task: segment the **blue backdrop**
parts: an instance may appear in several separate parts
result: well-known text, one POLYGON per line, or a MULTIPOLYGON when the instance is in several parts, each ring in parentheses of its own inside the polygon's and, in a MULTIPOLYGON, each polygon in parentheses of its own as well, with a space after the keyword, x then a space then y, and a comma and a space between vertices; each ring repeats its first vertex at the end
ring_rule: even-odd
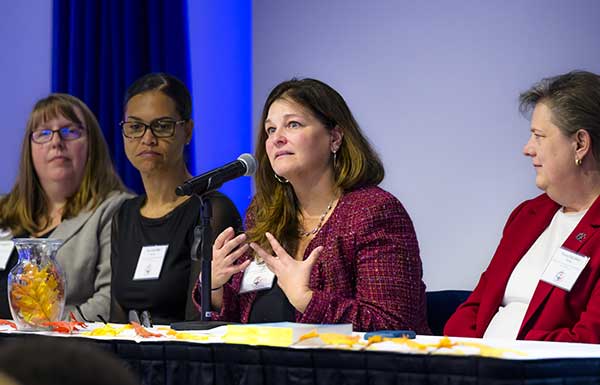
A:
MULTIPOLYGON (((129 84, 142 75, 151 72, 168 72, 180 78, 191 90, 187 20, 187 5, 185 0, 93 0, 54 0, 53 17, 52 78, 52 92, 65 92, 79 97, 96 113, 110 148, 116 168, 127 186, 138 193, 144 191, 138 171, 131 166, 124 153, 122 136, 118 124, 123 118, 122 102, 124 93, 129 84)), ((195 173, 193 152, 188 150, 188 161, 191 173, 195 173)))
MULTIPOLYGON (((193 114, 195 123, 193 142, 196 158, 197 172, 201 173, 235 159, 242 153, 252 151, 252 2, 248 0, 188 0, 188 10, 190 41, 191 68, 193 91, 193 114)), ((223 185, 221 191, 232 199, 242 214, 250 202, 251 192, 251 178, 243 177, 223 185)))

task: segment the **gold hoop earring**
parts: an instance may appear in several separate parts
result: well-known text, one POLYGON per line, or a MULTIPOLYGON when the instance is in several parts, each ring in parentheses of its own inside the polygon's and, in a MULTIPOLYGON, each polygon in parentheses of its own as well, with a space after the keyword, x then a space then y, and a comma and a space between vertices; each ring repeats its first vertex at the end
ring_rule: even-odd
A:
POLYGON ((285 178, 282 177, 278 175, 274 172, 274 176, 277 181, 282 184, 286 184, 290 182, 285 178))
POLYGON ((575 162, 576 166, 581 166, 582 162, 582 160, 577 158, 576 157, 575 162))

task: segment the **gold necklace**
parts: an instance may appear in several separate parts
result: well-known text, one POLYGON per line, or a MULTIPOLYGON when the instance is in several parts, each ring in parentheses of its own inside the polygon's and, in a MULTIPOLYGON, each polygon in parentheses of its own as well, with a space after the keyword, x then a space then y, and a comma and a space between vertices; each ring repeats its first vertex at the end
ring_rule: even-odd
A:
POLYGON ((309 231, 300 230, 299 233, 300 236, 307 237, 316 234, 322 226, 324 219, 332 207, 334 200, 335 202, 335 197, 334 199, 330 201, 327 207, 323 213, 321 215, 318 223, 316 227, 309 231))

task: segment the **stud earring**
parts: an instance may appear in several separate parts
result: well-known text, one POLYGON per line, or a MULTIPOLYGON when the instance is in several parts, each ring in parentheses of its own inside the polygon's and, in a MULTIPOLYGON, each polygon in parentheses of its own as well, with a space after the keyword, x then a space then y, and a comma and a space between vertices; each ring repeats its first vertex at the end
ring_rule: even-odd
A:
POLYGON ((575 159, 575 163, 577 166, 581 166, 582 162, 582 160, 578 158, 575 159))

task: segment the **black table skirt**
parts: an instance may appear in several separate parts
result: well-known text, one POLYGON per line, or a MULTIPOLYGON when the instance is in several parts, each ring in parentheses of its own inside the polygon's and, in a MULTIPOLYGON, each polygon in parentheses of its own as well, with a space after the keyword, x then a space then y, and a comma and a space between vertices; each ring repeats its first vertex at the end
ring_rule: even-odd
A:
MULTIPOLYGON (((600 358, 532 360, 505 360, 489 358, 463 356, 417 355, 377 352, 306 349, 294 349, 223 344, 198 344, 177 342, 151 343, 141 343, 113 340, 92 340, 79 338, 116 354, 138 375, 143 384, 203 384, 210 385, 233 384, 271 384, 275 385, 298 384, 306 385, 367 384, 371 385, 430 384, 443 384, 447 385, 470 384, 503 385, 512 384, 600 384, 600 358)), ((23 337, 14 334, 2 336, 2 342, 23 337)))

